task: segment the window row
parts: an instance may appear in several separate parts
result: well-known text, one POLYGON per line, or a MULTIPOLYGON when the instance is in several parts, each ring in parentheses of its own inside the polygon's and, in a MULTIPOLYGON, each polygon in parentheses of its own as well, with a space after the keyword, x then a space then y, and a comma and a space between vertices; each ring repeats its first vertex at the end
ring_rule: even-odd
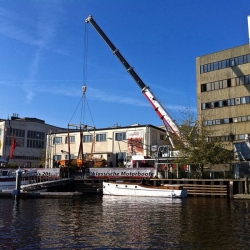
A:
POLYGON ((218 70, 230 67, 232 67, 243 64, 250 63, 250 54, 246 54, 248 55, 244 55, 228 59, 223 60, 210 63, 206 64, 200 66, 200 74, 206 73, 212 71, 218 70))
POLYGON ((250 115, 246 116, 244 116, 229 118, 220 119, 208 120, 204 122, 204 125, 207 126, 217 125, 224 124, 234 123, 250 121, 250 115))
POLYGON ((221 80, 207 83, 203 84, 201 84, 201 92, 206 92, 220 89, 227 88, 235 86, 243 85, 248 84, 250 83, 250 75, 244 75, 246 76, 242 76, 234 78, 221 80))
POLYGON ((34 131, 32 131, 28 130, 27 133, 27 138, 32 139, 37 139, 44 140, 44 134, 45 136, 44 132, 34 131))
MULTIPOLYGON (((15 141, 16 141, 18 147, 24 147, 25 141, 25 139, 23 138, 19 138, 15 137, 15 141)), ((7 136, 6 139, 6 146, 12 146, 13 140, 13 136, 7 136)))
MULTIPOLYGON (((106 134, 97 134, 95 139, 97 142, 106 141, 106 134)), ((53 142, 53 144, 62 144, 63 142, 63 138, 61 137, 54 137, 53 142)), ((84 135, 83 137, 83 141, 86 142, 92 142, 93 136, 94 135, 84 135)), ((69 142, 71 143, 75 143, 75 136, 70 136, 69 138, 69 142)), ((66 145, 68 142, 68 136, 66 136, 64 142, 66 145)))
POLYGON ((221 100, 212 102, 202 103, 201 105, 201 109, 203 110, 217 108, 229 106, 239 105, 244 104, 250 103, 250 96, 243 96, 245 97, 230 98, 232 99, 221 100))
POLYGON ((216 137, 212 137, 208 138, 208 141, 220 140, 221 141, 240 141, 244 140, 245 141, 249 141, 250 135, 250 134, 241 134, 233 135, 235 134, 230 134, 228 135, 220 136, 216 137))
POLYGON ((24 137, 23 138, 25 137, 25 130, 21 129, 18 129, 10 127, 11 128, 7 128, 7 136, 24 137))
MULTIPOLYGON (((31 156, 19 155, 13 155, 13 159, 19 159, 20 161, 20 159, 28 161, 39 161, 40 159, 40 157, 31 156)), ((29 164, 29 162, 25 162, 25 165, 29 164)))
POLYGON ((32 148, 44 148, 44 141, 42 140, 37 140, 27 139, 27 147, 32 148))

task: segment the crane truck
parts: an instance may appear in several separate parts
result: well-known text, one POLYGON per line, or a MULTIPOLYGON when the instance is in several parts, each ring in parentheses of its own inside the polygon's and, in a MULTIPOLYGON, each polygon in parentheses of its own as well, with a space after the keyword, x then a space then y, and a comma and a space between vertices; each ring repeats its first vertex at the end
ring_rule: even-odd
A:
POLYGON ((92 15, 89 15, 84 22, 90 23, 105 42, 111 50, 112 52, 122 64, 130 75, 134 80, 140 88, 142 93, 150 103, 154 110, 162 121, 166 131, 167 138, 169 139, 171 146, 171 150, 169 145, 159 146, 158 149, 158 156, 165 157, 176 157, 176 151, 174 151, 175 145, 173 141, 172 136, 178 139, 183 144, 181 137, 180 132, 178 127, 174 121, 158 99, 157 98, 150 89, 137 74, 134 69, 127 61, 107 36, 95 21, 92 15))

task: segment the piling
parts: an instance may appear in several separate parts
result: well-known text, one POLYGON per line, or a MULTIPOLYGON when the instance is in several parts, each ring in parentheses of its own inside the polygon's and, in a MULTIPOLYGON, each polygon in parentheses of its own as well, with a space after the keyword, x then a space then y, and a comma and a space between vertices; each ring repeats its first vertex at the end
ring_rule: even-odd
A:
POLYGON ((245 179, 245 194, 249 194, 249 183, 248 176, 246 176, 245 179))
POLYGON ((22 176, 22 170, 20 168, 20 166, 16 172, 16 188, 17 189, 13 190, 13 194, 17 197, 21 196, 20 195, 21 184, 22 176))

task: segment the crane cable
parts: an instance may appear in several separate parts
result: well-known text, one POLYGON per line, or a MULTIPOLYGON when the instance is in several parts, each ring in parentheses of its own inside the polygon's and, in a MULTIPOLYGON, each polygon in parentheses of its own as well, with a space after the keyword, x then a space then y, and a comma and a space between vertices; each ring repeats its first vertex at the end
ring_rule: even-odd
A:
POLYGON ((85 109, 86 103, 90 114, 93 125, 95 127, 92 115, 86 98, 87 80, 87 65, 88 45, 88 39, 87 26, 85 22, 84 39, 84 43, 83 60, 83 79, 82 94, 81 98, 70 120, 69 125, 80 105, 81 103, 81 111, 80 120, 80 124, 84 124, 85 116, 85 109))
MULTIPOLYGON (((88 104, 85 93, 86 93, 87 85, 87 71, 88 53, 88 33, 87 24, 85 21, 85 25, 84 38, 85 38, 84 43, 84 50, 83 61, 84 59, 83 66, 83 80, 84 86, 83 84, 82 89, 84 100, 84 113, 82 114, 85 114, 85 106, 87 105, 90 116, 94 127, 96 127, 95 126, 92 114, 90 110, 89 104, 88 104)), ((83 120, 84 122, 84 118, 83 116, 83 120)))

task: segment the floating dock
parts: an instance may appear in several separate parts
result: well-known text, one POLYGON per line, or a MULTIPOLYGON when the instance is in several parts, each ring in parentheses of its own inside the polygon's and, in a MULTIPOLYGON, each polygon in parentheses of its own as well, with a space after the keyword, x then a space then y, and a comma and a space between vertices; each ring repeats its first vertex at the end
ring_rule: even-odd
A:
POLYGON ((250 200, 250 194, 235 194, 233 197, 234 199, 245 200, 250 200))
MULTIPOLYGON (((57 198, 61 198, 59 199, 66 198, 79 198, 83 196, 83 193, 79 192, 20 192, 20 198, 57 198)), ((0 192, 0 197, 13 197, 16 195, 11 191, 3 191, 5 192, 0 192)))

